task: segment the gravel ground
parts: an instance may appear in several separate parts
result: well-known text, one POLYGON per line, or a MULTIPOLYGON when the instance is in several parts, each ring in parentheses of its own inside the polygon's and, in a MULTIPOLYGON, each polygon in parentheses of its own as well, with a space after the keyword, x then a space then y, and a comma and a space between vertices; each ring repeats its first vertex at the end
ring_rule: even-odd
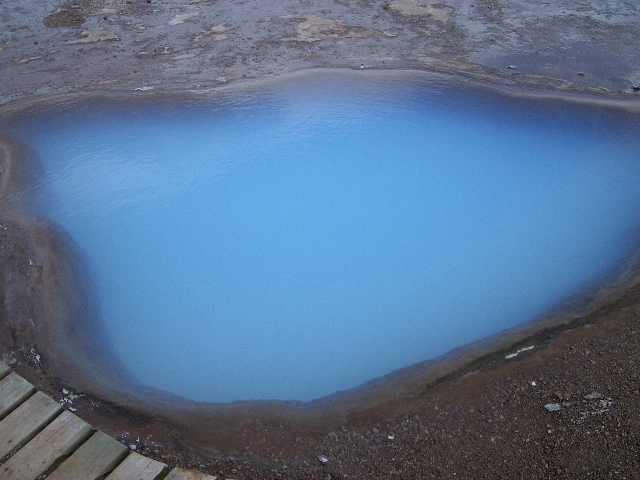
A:
POLYGON ((523 352, 512 360, 461 375, 443 383, 418 397, 397 402, 350 418, 342 428, 322 435, 300 432, 285 425, 251 424, 246 426, 241 455, 223 457, 206 453, 174 436, 168 441, 161 428, 143 427, 132 433, 104 428, 125 443, 148 455, 169 463, 197 469, 225 478, 252 479, 320 479, 512 478, 589 478, 640 479, 640 308, 635 300, 627 299, 633 306, 621 305, 592 323, 561 333, 533 351, 523 352))
MULTIPOLYGON (((62 1, 11 0, 0 2, 0 106, 6 107, 58 94, 115 92, 141 96, 185 90, 196 92, 310 68, 409 69, 448 73, 524 91, 588 92, 603 100, 636 102, 640 76, 640 6, 634 0, 533 2, 529 0, 309 0, 301 1, 215 0, 184 2, 173 0, 92 0, 62 1)), ((393 401, 349 417, 339 429, 321 433, 279 422, 247 421, 214 451, 163 418, 124 408, 116 403, 78 391, 48 372, 46 353, 36 353, 35 298, 48 277, 43 265, 32 265, 33 243, 23 216, 15 213, 6 198, 5 173, 0 201, 0 327, 0 354, 22 375, 101 429, 141 452, 173 465, 199 469, 224 478, 250 479, 433 478, 640 478, 639 292, 635 291, 573 329, 552 333, 512 359, 493 355, 414 397, 393 401)))

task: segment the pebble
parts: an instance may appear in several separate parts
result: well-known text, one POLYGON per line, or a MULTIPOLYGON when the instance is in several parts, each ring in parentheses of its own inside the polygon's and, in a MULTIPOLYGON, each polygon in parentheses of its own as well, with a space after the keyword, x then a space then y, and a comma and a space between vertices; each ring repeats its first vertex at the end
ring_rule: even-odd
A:
POLYGON ((325 456, 323 455, 321 455, 317 457, 318 461, 323 464, 327 464, 329 463, 329 459, 325 456))
POLYGON ((593 392, 593 393, 586 395, 584 398, 588 400, 598 400, 604 398, 604 395, 601 394, 597 392, 593 392))
POLYGON ((550 404, 546 404, 544 407, 547 411, 552 412, 561 410, 562 406, 560 404, 556 403, 548 403, 550 404))
POLYGON ((177 15, 167 24, 171 26, 172 26, 180 24, 185 22, 191 18, 196 16, 199 15, 199 12, 195 12, 197 13, 192 13, 177 15))

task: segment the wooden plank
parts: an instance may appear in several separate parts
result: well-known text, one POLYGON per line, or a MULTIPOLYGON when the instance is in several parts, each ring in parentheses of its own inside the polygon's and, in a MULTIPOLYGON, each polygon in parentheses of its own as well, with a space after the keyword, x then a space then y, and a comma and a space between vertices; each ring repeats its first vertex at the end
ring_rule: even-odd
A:
POLYGON ((126 446, 100 431, 98 431, 65 461, 50 475, 46 478, 50 480, 93 480, 104 475, 112 470, 125 456, 128 450, 126 446))
POLYGON ((41 392, 37 392, 0 422, 0 459, 13 450, 22 446, 30 440, 63 409, 57 402, 41 392))
POLYGON ((0 361, 0 378, 2 378, 9 374, 10 370, 11 371, 10 367, 5 364, 5 363, 0 361))
POLYGON ((166 464, 145 457, 133 452, 104 480, 153 480, 166 468, 166 464))
POLYGON ((7 461, 0 469, 0 480, 34 480, 42 473, 52 466, 55 461, 73 451, 76 447, 90 436, 92 429, 90 425, 68 411, 64 411, 57 418, 7 461))
POLYGON ((13 372, 0 380, 0 420, 6 416, 15 408, 25 400, 35 391, 35 387, 18 375, 13 372))
POLYGON ((208 475, 200 472, 191 471, 183 469, 176 467, 170 473, 165 480, 214 480, 218 477, 208 475))

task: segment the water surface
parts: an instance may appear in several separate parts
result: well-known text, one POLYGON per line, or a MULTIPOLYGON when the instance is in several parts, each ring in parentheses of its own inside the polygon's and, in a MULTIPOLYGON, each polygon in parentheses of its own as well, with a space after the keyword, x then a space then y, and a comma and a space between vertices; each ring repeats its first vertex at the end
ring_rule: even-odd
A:
POLYGON ((196 400, 223 402, 252 399, 310 400, 343 390, 530 320, 610 276, 637 246, 640 223, 640 142, 631 125, 615 115, 562 104, 526 102, 387 78, 330 76, 300 78, 254 90, 219 95, 203 101, 95 102, 24 119, 11 128, 38 153, 47 173, 36 189, 45 214, 64 227, 87 254, 96 279, 105 327, 117 355, 139 383, 196 400))

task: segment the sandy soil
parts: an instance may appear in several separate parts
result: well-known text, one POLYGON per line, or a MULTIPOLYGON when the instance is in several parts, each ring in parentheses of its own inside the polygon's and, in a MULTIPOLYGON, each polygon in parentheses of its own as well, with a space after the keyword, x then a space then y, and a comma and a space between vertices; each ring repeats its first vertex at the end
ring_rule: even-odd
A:
MULTIPOLYGON (((28 178, 30 169, 7 170, 7 150, 0 150, 0 327, 0 354, 22 375, 100 428, 140 451, 169 463, 199 469, 227 478, 640 478, 639 292, 632 288, 625 297, 603 306, 569 328, 546 332, 535 339, 535 347, 507 360, 503 351, 486 356, 418 393, 351 414, 328 431, 275 420, 236 419, 234 428, 180 422, 89 393, 52 373, 71 366, 56 364, 57 352, 45 349, 43 338, 56 333, 37 322, 46 312, 46 288, 63 281, 78 288, 80 273, 65 263, 64 234, 25 214, 15 204, 10 185, 28 178), (44 243, 59 255, 46 265, 39 256, 44 243)), ((471 0, 348 0, 262 1, 88 0, 48 2, 10 0, 0 3, 0 106, 6 111, 58 94, 106 93, 145 96, 185 90, 199 92, 311 68, 390 69, 444 72, 486 84, 528 92, 588 93, 600 101, 639 104, 634 88, 640 84, 640 7, 635 1, 552 2, 471 0)))

